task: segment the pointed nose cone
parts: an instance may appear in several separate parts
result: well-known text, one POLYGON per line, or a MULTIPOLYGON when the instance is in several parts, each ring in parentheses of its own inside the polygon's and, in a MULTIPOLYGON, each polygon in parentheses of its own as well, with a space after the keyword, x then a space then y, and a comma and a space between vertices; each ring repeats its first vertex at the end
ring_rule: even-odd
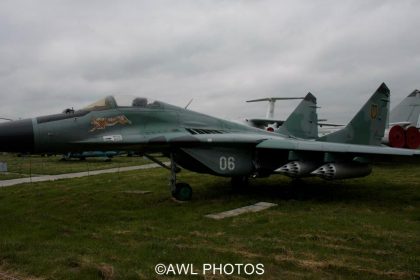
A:
POLYGON ((22 120, 0 123, 0 152, 34 152, 34 133, 32 121, 31 119, 22 120))

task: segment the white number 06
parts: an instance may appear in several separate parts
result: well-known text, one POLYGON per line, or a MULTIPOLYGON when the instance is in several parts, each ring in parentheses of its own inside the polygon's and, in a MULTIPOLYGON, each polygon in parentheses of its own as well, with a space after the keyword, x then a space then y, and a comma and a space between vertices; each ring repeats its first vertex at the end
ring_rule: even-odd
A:
POLYGON ((225 170, 229 170, 231 171, 235 169, 235 158, 233 157, 227 157, 221 156, 219 162, 220 170, 225 171, 225 170))

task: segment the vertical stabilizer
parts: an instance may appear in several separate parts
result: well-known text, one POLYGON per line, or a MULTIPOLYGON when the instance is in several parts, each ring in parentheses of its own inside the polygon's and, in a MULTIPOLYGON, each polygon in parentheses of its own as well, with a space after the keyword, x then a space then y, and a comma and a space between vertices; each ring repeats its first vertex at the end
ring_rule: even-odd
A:
POLYGON ((388 87, 383 82, 382 84, 345 128, 319 138, 319 141, 368 145, 380 145, 384 134, 389 111, 390 91, 388 87))
POLYGON ((394 108, 392 110, 390 114, 390 123, 394 123, 409 122, 413 125, 417 125, 420 117, 420 91, 416 89, 410 94, 398 105, 394 108))
POLYGON ((282 125, 279 129, 280 134, 290 135, 298 138, 309 139, 316 139, 318 136, 318 120, 316 102, 316 98, 313 94, 309 92, 287 119, 282 125))

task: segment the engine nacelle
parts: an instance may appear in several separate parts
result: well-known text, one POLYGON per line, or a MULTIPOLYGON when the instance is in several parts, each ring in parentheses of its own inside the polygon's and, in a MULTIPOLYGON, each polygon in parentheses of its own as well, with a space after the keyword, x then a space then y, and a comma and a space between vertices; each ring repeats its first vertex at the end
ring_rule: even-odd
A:
POLYGON ((312 174, 328 180, 343 179, 362 177, 369 175, 372 171, 372 167, 368 164, 361 163, 355 162, 348 163, 328 163, 320 167, 311 173, 312 174))
POLYGON ((319 164, 320 163, 312 162, 293 161, 288 163, 276 170, 275 171, 276 173, 280 173, 290 177, 297 178, 301 177, 310 176, 312 171, 316 169, 319 164))

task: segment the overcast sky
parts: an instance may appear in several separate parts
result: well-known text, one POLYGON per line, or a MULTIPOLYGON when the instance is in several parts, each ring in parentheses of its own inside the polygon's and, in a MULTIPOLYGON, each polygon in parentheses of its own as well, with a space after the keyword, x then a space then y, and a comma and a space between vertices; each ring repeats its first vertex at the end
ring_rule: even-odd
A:
MULTIPOLYGON (((244 103, 248 99, 270 96, 303 96, 309 91, 316 95, 320 107, 319 116, 338 122, 347 122, 383 81, 390 87, 392 96, 391 107, 420 85, 420 0, 302 1, 257 0, 253 1, 217 0, 139 1, 73 0, 69 1, 47 0, 39 1, 1 0, 0 8, 0 117, 18 118, 57 113, 68 107, 80 108, 106 95, 125 94, 144 96, 185 107, 190 99, 195 98, 189 109, 229 119, 265 116, 266 104, 244 103)), ((283 119, 297 105, 297 101, 276 104, 276 116, 283 119)))

